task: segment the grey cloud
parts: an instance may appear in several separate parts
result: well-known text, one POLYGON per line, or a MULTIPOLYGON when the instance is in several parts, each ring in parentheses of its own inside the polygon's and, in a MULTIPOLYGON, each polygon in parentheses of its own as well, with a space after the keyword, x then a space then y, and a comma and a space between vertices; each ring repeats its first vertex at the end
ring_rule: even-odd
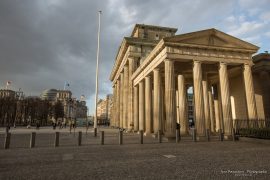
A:
MULTIPOLYGON (((146 0, 78 0, 74 1, 68 0, 48 0, 44 1, 28 0, 0 0, 0 7, 0 86, 4 86, 7 79, 13 81, 13 89, 22 88, 27 94, 38 95, 43 90, 49 88, 63 88, 64 82, 69 81, 74 95, 78 97, 82 94, 86 95, 90 100, 94 100, 95 86, 95 73, 97 41, 98 10, 104 11, 101 18, 100 71, 100 97, 111 92, 109 77, 115 58, 118 48, 124 36, 129 36, 135 23, 156 24, 156 25, 176 27, 179 29, 178 33, 188 32, 206 28, 216 27, 224 29, 224 19, 237 11, 237 2, 232 0, 227 1, 205 0, 207 1, 196 0, 192 1, 188 0, 146 0)), ((92 109, 93 102, 89 100, 90 109, 92 109)))

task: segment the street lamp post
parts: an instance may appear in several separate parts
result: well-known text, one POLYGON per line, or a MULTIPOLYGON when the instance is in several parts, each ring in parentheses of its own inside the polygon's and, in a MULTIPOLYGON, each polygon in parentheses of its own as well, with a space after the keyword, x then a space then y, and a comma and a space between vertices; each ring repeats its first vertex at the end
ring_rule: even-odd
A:
POLYGON ((94 127, 94 135, 96 138, 97 134, 97 110, 98 94, 98 71, 99 67, 98 69, 99 63, 99 53, 100 37, 100 21, 101 11, 97 12, 99 13, 98 30, 98 36, 97 51, 97 58, 96 73, 96 86, 95 101, 95 112, 94 127))

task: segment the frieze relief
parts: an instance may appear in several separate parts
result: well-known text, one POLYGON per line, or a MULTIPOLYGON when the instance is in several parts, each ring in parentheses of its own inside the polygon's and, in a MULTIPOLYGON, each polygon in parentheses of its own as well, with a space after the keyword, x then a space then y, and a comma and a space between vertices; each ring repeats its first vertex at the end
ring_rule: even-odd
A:
POLYGON ((194 56, 211 57, 224 58, 233 59, 238 59, 249 60, 250 58, 250 54, 248 53, 239 52, 231 51, 227 51, 212 49, 204 49, 184 47, 178 48, 174 47, 167 48, 167 50, 171 53, 183 55, 190 55, 194 56))

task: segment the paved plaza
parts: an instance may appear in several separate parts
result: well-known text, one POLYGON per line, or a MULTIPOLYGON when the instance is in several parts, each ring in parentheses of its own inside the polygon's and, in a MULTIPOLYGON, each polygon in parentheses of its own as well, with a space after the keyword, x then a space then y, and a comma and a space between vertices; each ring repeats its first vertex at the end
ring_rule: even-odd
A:
POLYGON ((11 129, 11 140, 10 149, 3 149, 4 139, 4 129, 0 129, 0 179, 240 179, 270 179, 270 142, 255 140, 232 142, 234 141, 227 141, 221 142, 213 138, 211 142, 192 142, 191 137, 183 137, 180 143, 164 142, 159 145, 158 141, 150 136, 144 137, 144 144, 140 144, 139 135, 135 133, 124 133, 124 138, 123 145, 118 145, 118 130, 107 128, 102 128, 105 132, 105 145, 99 145, 100 141, 99 137, 93 137, 93 130, 89 129, 86 136, 85 128, 79 128, 75 132, 70 134, 68 129, 55 130, 60 132, 60 143, 59 147, 54 147, 54 131, 52 128, 41 128, 40 130, 21 128, 11 129), (37 131, 36 142, 36 147, 31 149, 29 147, 30 131, 37 131), (82 142, 82 146, 77 146, 78 131, 83 131, 82 142))

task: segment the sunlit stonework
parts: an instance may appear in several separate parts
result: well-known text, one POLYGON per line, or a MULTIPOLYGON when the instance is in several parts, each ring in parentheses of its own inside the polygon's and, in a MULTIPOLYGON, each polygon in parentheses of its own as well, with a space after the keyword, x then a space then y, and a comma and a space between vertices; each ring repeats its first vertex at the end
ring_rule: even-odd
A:
POLYGON ((175 138, 176 123, 180 123, 181 127, 181 134, 187 134, 189 126, 187 116, 187 89, 192 87, 194 95, 194 111, 195 127, 199 136, 204 136, 207 128, 214 132, 222 129, 226 137, 231 137, 235 119, 264 119, 269 116, 269 101, 263 102, 264 96, 262 91, 269 91, 269 79, 263 88, 260 78, 269 78, 269 74, 266 70, 270 65, 259 66, 265 70, 258 72, 259 67, 252 70, 253 63, 252 56, 259 48, 254 45, 215 29, 210 29, 178 35, 175 35, 177 29, 173 28, 136 24, 130 37, 125 37, 122 42, 116 57, 115 63, 110 76, 113 86, 113 110, 111 126, 135 131, 142 130, 147 134, 156 133, 160 130, 164 133, 167 138, 175 138))

